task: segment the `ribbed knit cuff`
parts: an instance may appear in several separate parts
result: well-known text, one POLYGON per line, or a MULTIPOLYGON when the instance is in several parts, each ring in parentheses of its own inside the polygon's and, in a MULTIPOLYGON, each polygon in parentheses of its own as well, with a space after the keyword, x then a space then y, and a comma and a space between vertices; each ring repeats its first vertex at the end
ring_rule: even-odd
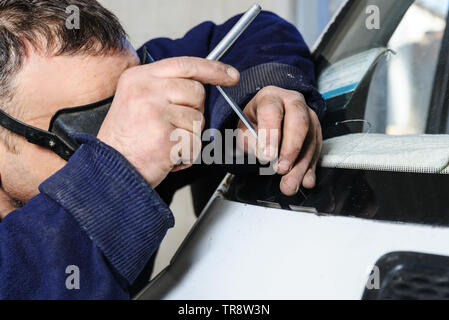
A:
POLYGON ((92 136, 82 134, 75 137, 81 146, 63 169, 47 180, 39 187, 40 191, 54 200, 76 219, 81 228, 85 230, 90 238, 101 251, 115 269, 129 284, 133 283, 163 239, 168 229, 174 226, 174 218, 169 208, 152 188, 137 171, 121 154, 92 136))
MULTIPOLYGON (((225 89, 228 94, 243 108, 257 93, 261 89, 267 86, 276 86, 288 90, 294 90, 303 94, 309 107, 315 111, 321 120, 326 110, 325 103, 321 95, 306 76, 302 70, 294 66, 277 63, 266 63, 251 68, 241 72, 241 80, 236 86, 225 89)), ((229 120, 229 118, 234 116, 233 111, 223 97, 219 96, 214 107, 215 112, 212 114, 211 127, 216 128, 221 124, 229 120)))

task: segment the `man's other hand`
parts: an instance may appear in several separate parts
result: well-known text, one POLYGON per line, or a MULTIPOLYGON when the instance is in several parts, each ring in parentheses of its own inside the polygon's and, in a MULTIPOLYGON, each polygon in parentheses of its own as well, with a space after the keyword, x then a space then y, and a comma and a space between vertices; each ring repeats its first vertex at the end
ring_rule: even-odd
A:
POLYGON ((313 188, 316 183, 315 169, 320 155, 322 143, 322 133, 319 120, 315 112, 309 108, 303 95, 295 91, 286 90, 271 86, 263 89, 249 102, 244 111, 248 118, 259 132, 259 140, 256 144, 255 139, 247 133, 247 129, 240 120, 239 127, 242 133, 239 142, 246 152, 254 152, 261 160, 270 161, 276 160, 274 167, 277 173, 283 176, 280 187, 282 192, 286 195, 293 195, 297 194, 301 185, 307 188, 313 188))
POLYGON ((192 163, 199 155, 201 148, 195 148, 195 144, 201 146, 201 132, 195 132, 194 124, 200 122, 202 131, 205 123, 203 114, 206 91, 203 84, 208 84, 224 86, 232 86, 237 84, 240 78, 238 71, 232 67, 219 62, 190 57, 181 57, 162 60, 148 65, 131 68, 124 72, 119 81, 115 97, 110 110, 100 130, 98 138, 124 155, 153 187, 158 186, 171 171, 188 167, 189 165, 178 166, 179 163, 192 163), (177 145, 177 141, 171 141, 170 136, 175 130, 185 137, 181 141, 190 141, 190 147, 179 149, 173 160, 173 150, 177 145), (183 154, 182 150, 192 150, 187 154, 183 154))

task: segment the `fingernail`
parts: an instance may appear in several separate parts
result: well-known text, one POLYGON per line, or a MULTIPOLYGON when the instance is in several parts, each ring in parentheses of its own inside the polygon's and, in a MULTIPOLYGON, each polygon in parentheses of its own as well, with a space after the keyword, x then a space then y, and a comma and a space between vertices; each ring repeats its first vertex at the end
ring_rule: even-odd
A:
POLYGON ((310 180, 311 179, 313 183, 316 183, 316 174, 313 172, 311 172, 310 176, 310 180))
POLYGON ((316 175, 314 171, 313 170, 309 170, 306 175, 305 179, 308 179, 311 184, 315 184, 316 182, 316 175))
POLYGON ((287 160, 283 160, 279 162, 278 167, 281 170, 279 171, 285 172, 289 172, 290 170, 290 162, 286 161, 287 160))
POLYGON ((295 191, 295 194, 297 194, 299 190, 300 186, 295 180, 296 179, 290 179, 286 181, 286 183, 290 189, 295 191))
POLYGON ((233 67, 232 66, 228 66, 226 72, 227 70, 227 74, 232 78, 237 80, 238 78, 239 80, 240 75, 239 71, 233 67))

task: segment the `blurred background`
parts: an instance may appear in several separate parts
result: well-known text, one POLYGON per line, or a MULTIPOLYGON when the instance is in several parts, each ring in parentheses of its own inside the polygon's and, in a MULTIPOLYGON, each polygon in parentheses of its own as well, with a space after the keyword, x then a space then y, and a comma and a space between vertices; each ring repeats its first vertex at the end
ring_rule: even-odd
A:
MULTIPOLYGON (((180 38, 193 27, 205 21, 212 21, 220 24, 235 15, 244 12, 256 1, 252 0, 136 0, 129 1, 123 0, 99 0, 102 4, 116 14, 124 26, 130 37, 130 41, 136 48, 141 46, 148 40, 159 37, 180 38)), ((260 0, 256 2, 261 4, 264 10, 272 11, 297 26, 301 31, 308 45, 312 46, 323 30, 331 17, 344 0, 260 0)), ((159 251, 153 276, 166 267, 174 254, 196 220, 193 210, 190 188, 184 188, 177 193, 171 207, 176 219, 176 227, 170 230, 159 251)))
POLYGON ((308 44, 312 45, 326 24, 333 13, 343 1, 339 0, 228 0, 136 0, 129 1, 123 0, 99 0, 103 5, 113 11, 121 20, 129 34, 132 42, 135 46, 139 46, 150 39, 157 37, 179 38, 183 36, 188 30, 202 22, 210 20, 216 23, 222 23, 231 17, 248 9, 253 3, 257 2, 265 9, 276 13, 297 26, 301 29, 308 44))

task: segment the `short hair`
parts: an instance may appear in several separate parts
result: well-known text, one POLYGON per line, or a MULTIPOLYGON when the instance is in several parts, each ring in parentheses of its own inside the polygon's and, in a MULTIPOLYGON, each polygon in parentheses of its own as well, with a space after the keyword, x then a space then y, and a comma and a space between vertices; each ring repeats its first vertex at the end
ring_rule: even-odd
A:
POLYGON ((13 76, 19 72, 27 53, 27 45, 51 55, 57 56, 66 55, 99 55, 106 54, 112 51, 123 51, 125 47, 124 42, 127 36, 117 17, 95 0, 0 0, 0 108, 9 112, 8 103, 14 97, 13 76), (80 22, 80 28, 67 28, 67 22, 73 13, 70 9, 75 7, 79 10, 80 22))

